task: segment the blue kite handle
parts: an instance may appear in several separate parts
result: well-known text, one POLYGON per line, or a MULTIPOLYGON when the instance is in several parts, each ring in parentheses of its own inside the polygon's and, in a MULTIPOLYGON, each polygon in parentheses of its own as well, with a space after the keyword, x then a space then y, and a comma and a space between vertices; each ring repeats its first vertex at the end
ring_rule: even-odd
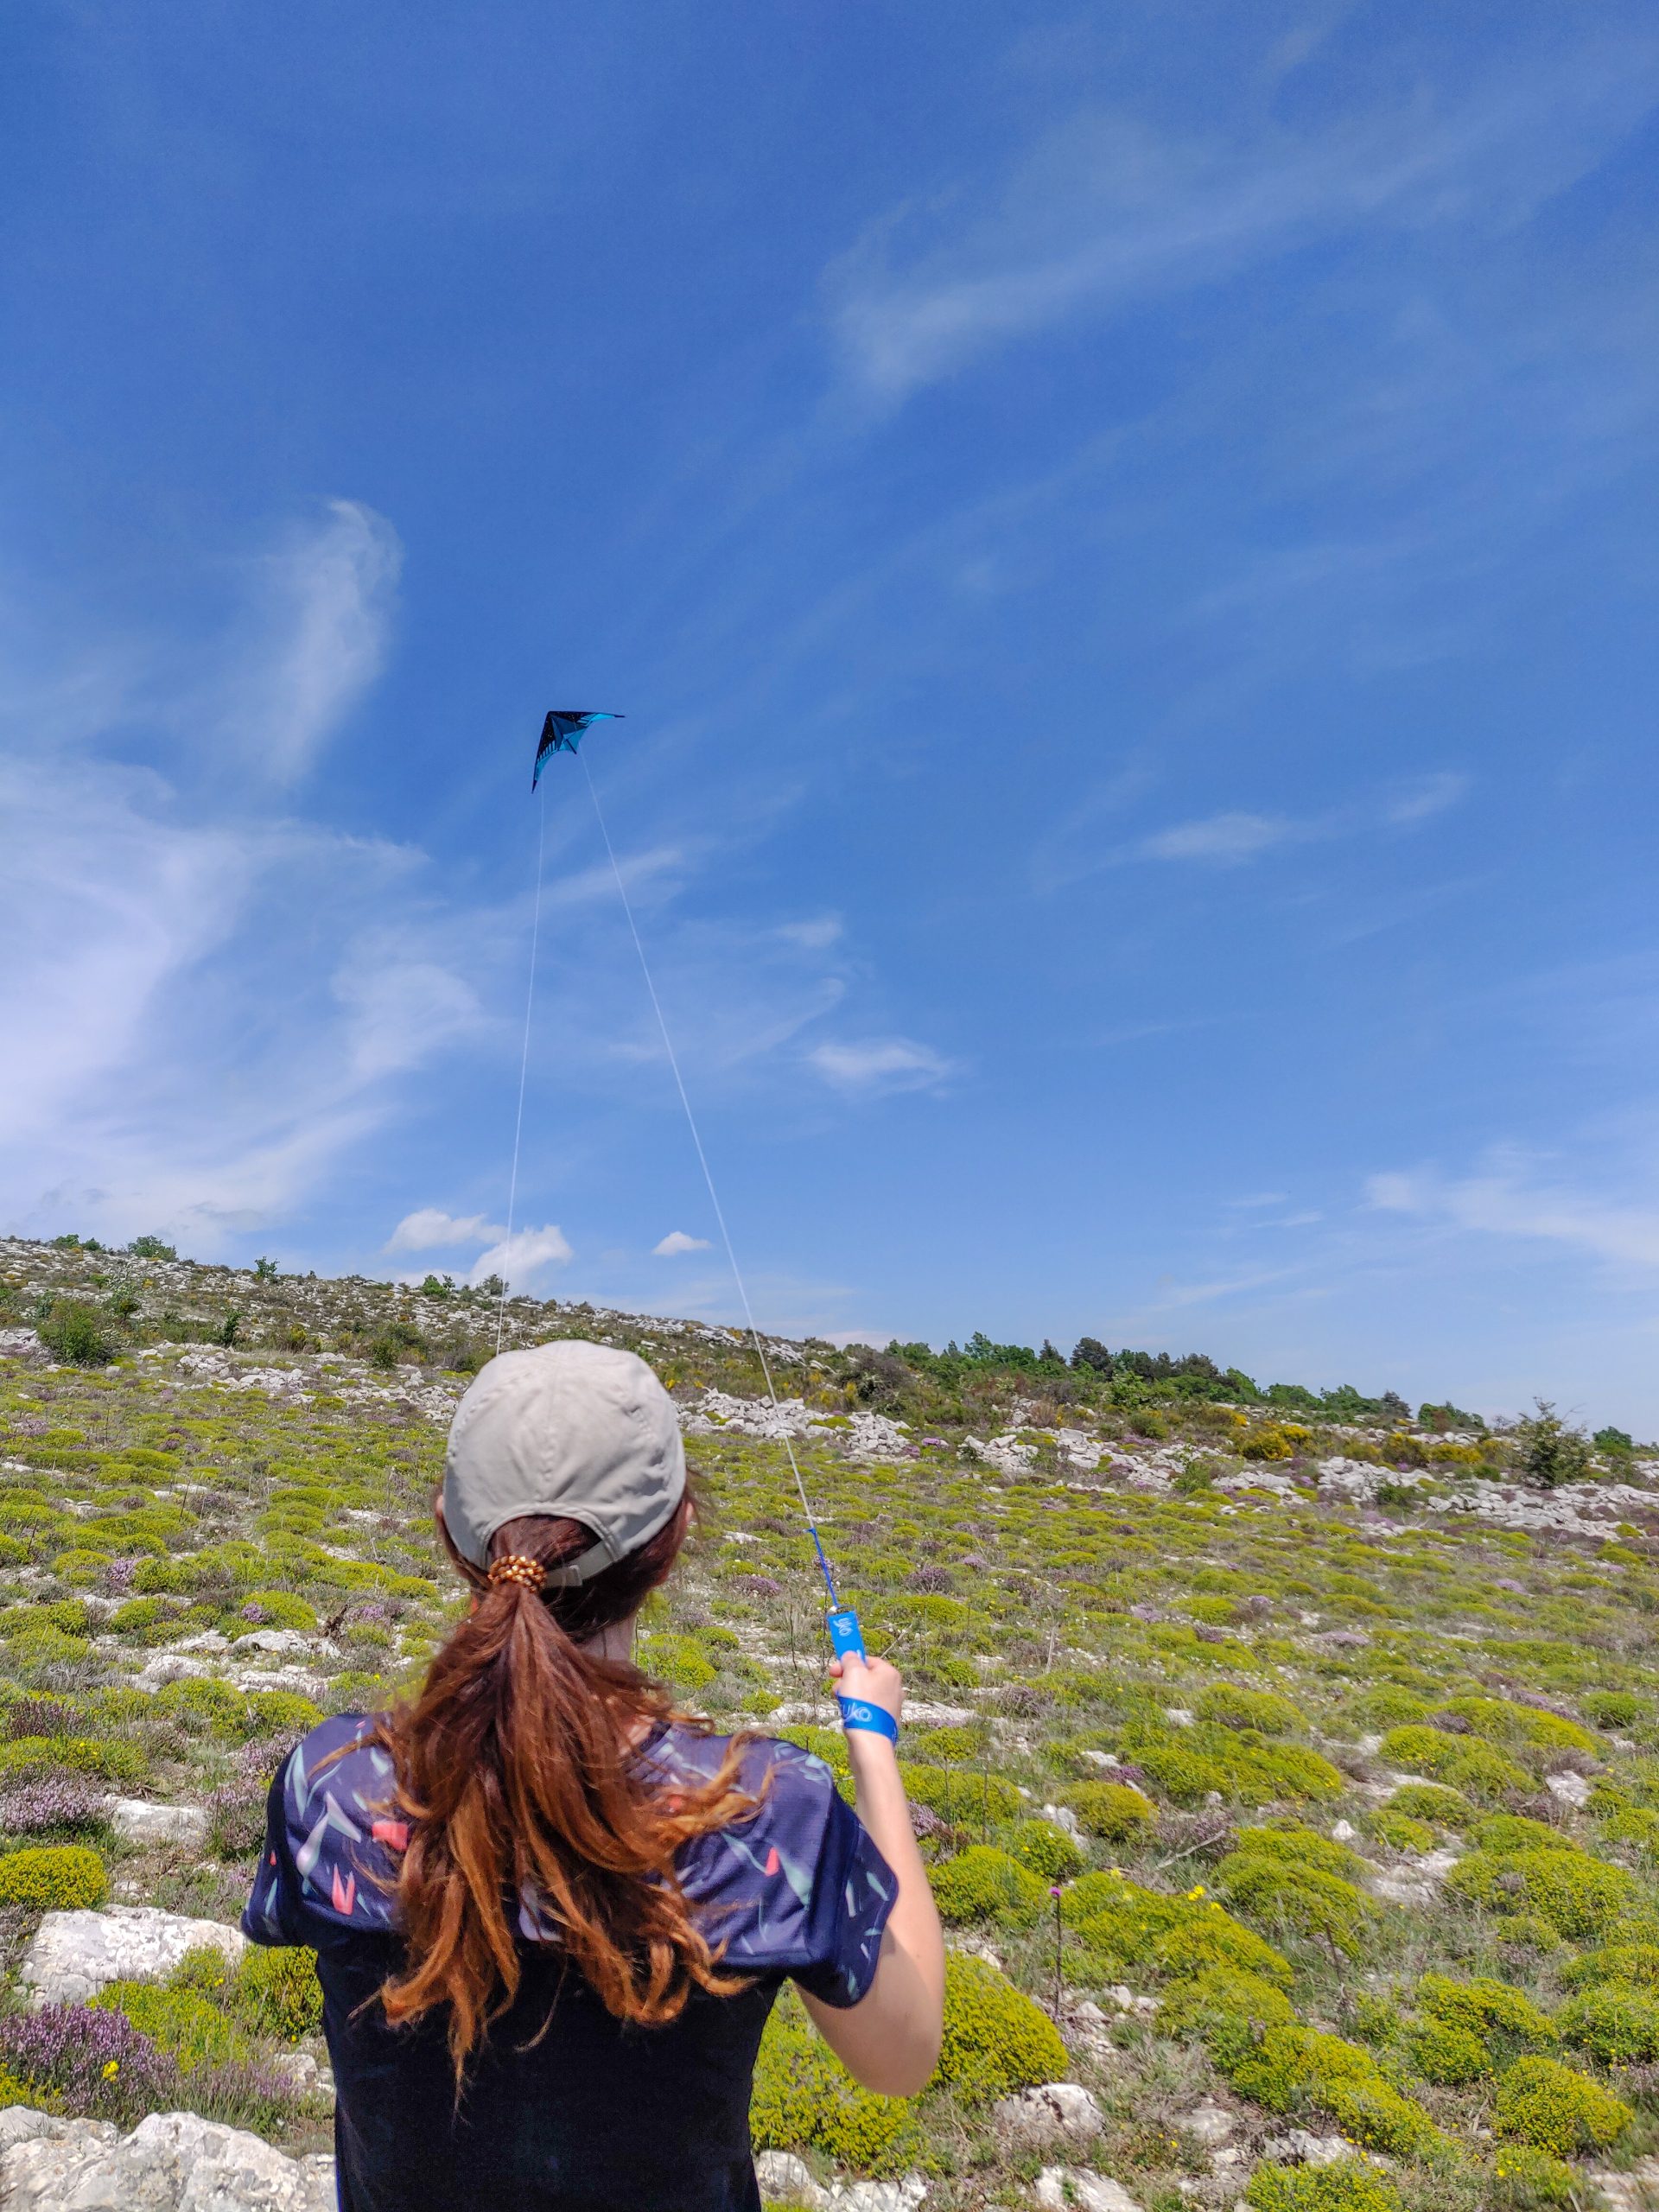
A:
POLYGON ((852 1656, 862 1659, 866 1656, 861 1626, 855 1611, 850 1608, 838 1608, 827 1613, 826 1624, 836 1656, 843 1659, 852 1656))

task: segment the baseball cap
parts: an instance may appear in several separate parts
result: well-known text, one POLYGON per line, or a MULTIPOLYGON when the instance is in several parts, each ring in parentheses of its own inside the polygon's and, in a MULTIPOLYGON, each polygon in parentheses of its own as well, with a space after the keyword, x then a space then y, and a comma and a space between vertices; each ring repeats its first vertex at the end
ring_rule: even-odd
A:
POLYGON ((569 1339, 499 1354, 482 1369, 463 1395, 453 1419, 447 1447, 442 1497, 445 1523, 459 1552, 477 1567, 487 1566, 491 1538, 505 1522, 525 1515, 571 1518, 592 1531, 594 1544, 549 1573, 549 1584, 566 1586, 584 1581, 644 1545, 667 1523, 685 1491, 683 1444, 674 1405, 649 1365, 630 1351, 584 1340, 569 1339))

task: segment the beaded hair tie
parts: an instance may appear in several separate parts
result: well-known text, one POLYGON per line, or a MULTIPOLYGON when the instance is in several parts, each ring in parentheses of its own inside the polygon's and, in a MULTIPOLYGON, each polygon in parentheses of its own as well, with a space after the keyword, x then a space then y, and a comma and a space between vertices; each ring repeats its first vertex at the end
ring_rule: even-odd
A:
POLYGON ((542 1562, 527 1555, 509 1554, 496 1559, 487 1568, 486 1580, 493 1586, 514 1581, 538 1593, 544 1588, 547 1571, 542 1562))

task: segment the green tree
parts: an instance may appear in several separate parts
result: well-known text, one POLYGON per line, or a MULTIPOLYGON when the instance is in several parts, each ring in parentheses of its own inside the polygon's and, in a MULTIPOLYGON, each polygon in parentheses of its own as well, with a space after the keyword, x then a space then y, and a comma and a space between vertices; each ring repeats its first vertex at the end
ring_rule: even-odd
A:
POLYGON ((1516 1435, 1521 1471, 1529 1480, 1545 1489, 1586 1479, 1592 1471, 1591 1445, 1581 1430, 1560 1419, 1552 1401, 1535 1400, 1535 1413, 1517 1423, 1516 1435))
POLYGON ((143 1259, 169 1262, 177 1260, 178 1255, 175 1248, 156 1235, 146 1234, 132 1239, 128 1249, 131 1255, 143 1259))

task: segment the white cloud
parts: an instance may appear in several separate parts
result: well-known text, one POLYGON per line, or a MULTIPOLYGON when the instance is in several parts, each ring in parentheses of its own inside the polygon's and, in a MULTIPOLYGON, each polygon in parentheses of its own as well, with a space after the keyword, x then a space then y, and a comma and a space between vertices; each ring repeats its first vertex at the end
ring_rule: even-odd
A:
POLYGON ((1408 830, 1431 820, 1459 802, 1471 788, 1469 777, 1454 772, 1438 772, 1392 787, 1375 798, 1307 817, 1224 810, 1152 833, 1116 854, 1116 858, 1234 866, 1254 861, 1272 851, 1366 834, 1378 826, 1408 830))
POLYGON ((423 1206, 400 1219, 383 1249, 388 1254, 425 1251, 504 1238, 507 1233, 503 1226, 490 1222, 483 1214, 456 1217, 438 1208, 423 1206))
POLYGON ((467 1281, 474 1285, 492 1274, 503 1276, 512 1287, 526 1287, 543 1268, 569 1262, 575 1255, 558 1226, 548 1224, 541 1228, 524 1228, 491 1244, 467 1269, 467 1281))
POLYGON ((696 1237, 677 1230, 664 1236, 652 1249, 654 1256, 673 1256, 711 1249, 709 1240, 696 1237))
POLYGON ((389 639, 403 550, 390 523, 361 503, 335 499, 321 524, 300 535, 263 565, 268 595, 266 640, 226 708, 225 726, 256 766, 278 783, 293 783, 307 770, 321 747, 382 671, 389 639))
POLYGON ((848 1093, 870 1093, 923 1089, 940 1084, 958 1071, 957 1065, 924 1044, 902 1038, 824 1044, 807 1053, 808 1063, 832 1086, 848 1093))
POLYGON ((1511 222, 1592 168, 1643 115, 1653 96, 1654 48, 1607 40, 1529 69, 1522 58, 1438 116, 1417 97, 1393 111, 1338 118, 1301 137, 1267 130, 1249 147, 1165 138, 1124 116, 1084 112, 1046 136, 982 198, 971 188, 912 202, 886 215, 825 275, 833 329, 850 382, 874 400, 893 405, 997 346, 1181 289, 1217 281, 1319 239, 1380 225, 1421 230, 1445 221, 1511 222))
POLYGON ((838 917, 828 915, 779 926, 777 934, 786 941, 808 950, 825 949, 839 941, 843 932, 843 925, 838 917))
POLYGON ((1369 1203, 1380 1210, 1405 1214, 1470 1232, 1564 1244, 1604 1260, 1649 1268, 1659 1268, 1659 1209, 1651 1203, 1602 1196, 1545 1179, 1529 1155, 1508 1150, 1495 1154, 1486 1173, 1448 1179, 1430 1170, 1373 1175, 1365 1185, 1369 1203))
POLYGON ((1144 838, 1135 849, 1144 858, 1166 861, 1196 861, 1230 865, 1256 858, 1265 852, 1319 835, 1311 826, 1286 817, 1235 811, 1224 812, 1177 825, 1144 838))

